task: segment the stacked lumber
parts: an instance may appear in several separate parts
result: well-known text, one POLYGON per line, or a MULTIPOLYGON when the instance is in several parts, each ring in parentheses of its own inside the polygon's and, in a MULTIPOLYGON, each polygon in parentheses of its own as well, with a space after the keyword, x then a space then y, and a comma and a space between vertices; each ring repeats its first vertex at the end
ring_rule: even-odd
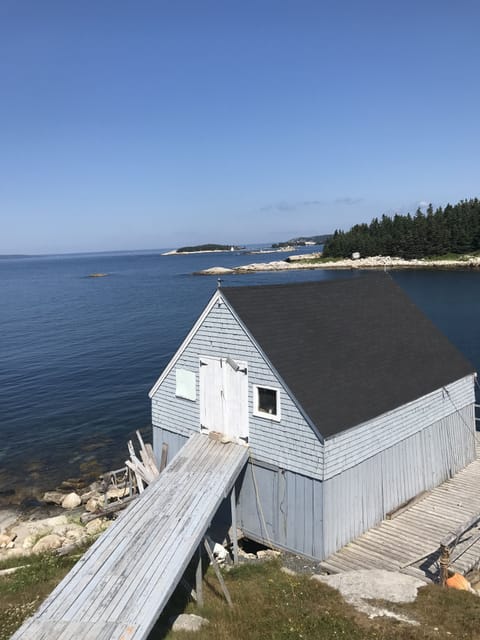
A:
POLYGON ((132 471, 135 477, 139 493, 143 492, 146 486, 158 477, 160 472, 156 464, 152 446, 150 443, 145 444, 139 431, 137 429, 136 435, 139 442, 140 450, 140 459, 136 454, 132 439, 128 443, 128 447, 130 459, 125 461, 126 466, 132 471))

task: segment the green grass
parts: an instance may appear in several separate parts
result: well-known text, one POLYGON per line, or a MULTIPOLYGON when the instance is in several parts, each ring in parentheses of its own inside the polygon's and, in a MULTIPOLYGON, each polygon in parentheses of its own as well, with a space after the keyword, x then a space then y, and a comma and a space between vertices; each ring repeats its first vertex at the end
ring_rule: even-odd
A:
MULTIPOLYGON (((421 589, 415 603, 404 605, 380 604, 418 621, 420 625, 414 626, 386 618, 370 619, 345 603, 338 592, 305 576, 289 576, 280 571, 278 562, 251 566, 244 566, 224 575, 235 606, 230 610, 222 597, 213 572, 208 571, 205 581, 205 605, 202 610, 190 602, 185 611, 205 616, 211 623, 195 635, 195 640, 294 640, 337 640, 341 638, 352 640, 454 640, 480 639, 480 598, 470 593, 442 589, 434 585, 421 589)), ((148 640, 187 640, 193 636, 187 633, 162 631, 161 623, 148 640)), ((182 594, 178 593, 161 621, 165 624, 171 615, 180 610, 182 594)))
POLYGON ((21 558, 11 559, 0 564, 0 569, 22 565, 26 565, 13 574, 0 577, 0 640, 7 640, 26 618, 34 612, 41 602, 53 589, 73 566, 78 559, 78 555, 62 557, 46 554, 42 554, 21 558))
MULTIPOLYGON (((218 583, 212 570, 207 571, 204 582, 205 605, 201 610, 193 603, 187 603, 184 589, 176 591, 149 640, 226 640, 384 640, 480 640, 480 598, 470 593, 442 589, 434 585, 420 589, 416 602, 407 605, 379 604, 416 620, 421 624, 413 626, 386 618, 370 619, 345 603, 338 592, 305 576, 291 576, 280 571, 279 561, 241 566, 223 575, 235 605, 230 609, 225 603, 218 583), (196 634, 169 631, 170 616, 183 611, 196 613, 207 618, 210 623, 196 634)), ((28 615, 32 614, 41 602, 74 564, 78 555, 70 557, 60 557, 44 555, 17 560, 17 564, 28 562, 30 566, 10 576, 0 577, 0 640, 7 640, 28 615)))
POLYGON ((299 261, 301 260, 296 261, 297 263, 301 262, 302 263, 314 263, 312 264, 331 262, 337 262, 346 260, 349 258, 337 257, 318 257, 316 258, 310 258, 303 260, 299 261))

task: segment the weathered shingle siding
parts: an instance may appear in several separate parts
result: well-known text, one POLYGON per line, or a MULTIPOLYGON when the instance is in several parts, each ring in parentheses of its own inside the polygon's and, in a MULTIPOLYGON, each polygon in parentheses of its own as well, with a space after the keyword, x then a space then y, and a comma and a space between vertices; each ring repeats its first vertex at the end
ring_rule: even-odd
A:
POLYGON ((474 416, 474 405, 469 404, 445 417, 441 418, 390 447, 348 468, 323 483, 324 495, 324 552, 326 557, 383 519, 387 513, 423 491, 430 489, 444 481, 467 465, 475 458, 474 416))
POLYGON ((249 402, 249 443, 255 458, 289 470, 321 479, 323 472, 323 445, 316 435, 250 338, 226 305, 222 303, 213 307, 181 356, 155 393, 152 399, 152 422, 155 427, 185 436, 199 430, 200 419, 199 408, 199 356, 224 357, 228 355, 237 360, 248 362, 249 402), (253 416, 253 387, 256 384, 281 388, 281 422, 264 418, 253 416), (195 402, 175 397, 175 367, 196 372, 197 398, 195 402))
MULTIPOLYGON (((458 409, 474 405, 475 399, 473 374, 436 391, 356 427, 325 440, 324 480, 328 479, 351 468, 385 450, 438 422, 443 418, 449 416, 458 409)), ((475 423, 469 422, 470 427, 475 423)))

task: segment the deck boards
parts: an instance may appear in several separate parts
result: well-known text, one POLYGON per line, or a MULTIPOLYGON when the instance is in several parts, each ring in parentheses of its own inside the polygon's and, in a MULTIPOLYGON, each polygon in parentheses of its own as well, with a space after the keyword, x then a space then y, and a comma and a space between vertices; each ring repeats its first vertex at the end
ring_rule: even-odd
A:
MULTIPOLYGON (((369 530, 327 558, 319 565, 330 573, 341 573, 349 570, 375 568, 411 572, 431 580, 437 570, 437 553, 441 539, 480 512, 480 462, 479 449, 477 446, 477 459, 453 477, 428 493, 420 500, 393 519, 383 521, 377 526, 369 530), (428 559, 418 560, 421 556, 429 555, 428 559)), ((480 562, 480 540, 474 542, 476 537, 480 536, 480 527, 478 524, 463 534, 452 552, 452 569, 464 574, 480 562)))
POLYGON ((91 640, 139 640, 146 637, 169 599, 202 539, 222 501, 227 495, 248 459, 248 447, 237 444, 220 442, 202 434, 194 434, 156 481, 132 503, 87 552, 29 620, 12 636, 12 640, 91 640))

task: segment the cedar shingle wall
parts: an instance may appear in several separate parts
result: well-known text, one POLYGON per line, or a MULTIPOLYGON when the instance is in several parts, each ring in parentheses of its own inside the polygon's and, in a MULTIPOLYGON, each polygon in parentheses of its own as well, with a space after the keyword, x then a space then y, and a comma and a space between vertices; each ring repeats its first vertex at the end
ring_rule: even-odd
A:
POLYGON ((253 416, 253 398, 252 385, 257 384, 282 388, 279 381, 225 304, 214 306, 178 361, 152 398, 152 425, 186 436, 199 430, 199 356, 222 357, 229 355, 235 359, 248 363, 250 443, 255 458, 298 473, 321 479, 323 471, 323 446, 285 390, 281 389, 281 422, 253 416), (195 372, 197 384, 197 402, 175 397, 175 367, 195 372))

